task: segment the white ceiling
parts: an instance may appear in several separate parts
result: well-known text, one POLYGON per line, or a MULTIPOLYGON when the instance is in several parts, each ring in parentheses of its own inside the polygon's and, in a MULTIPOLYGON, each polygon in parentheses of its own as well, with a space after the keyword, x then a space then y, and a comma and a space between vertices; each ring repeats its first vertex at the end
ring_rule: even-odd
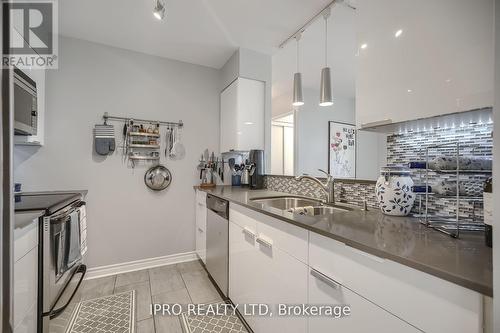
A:
POLYGON ((166 0, 166 18, 162 21, 157 20, 152 16, 153 0, 65 0, 59 2, 59 29, 61 35, 67 36, 187 62, 220 69, 238 47, 242 47, 269 54, 275 53, 279 43, 330 2, 329 0, 166 0))
MULTIPOLYGON (((328 40, 329 48, 328 64, 331 68, 332 76, 332 88, 334 97, 355 98, 355 88, 356 54, 358 47, 356 39, 355 10, 343 5, 337 5, 331 9, 333 10, 328 22, 328 40)), ((305 31, 300 42, 300 70, 302 74, 303 88, 317 91, 319 96, 320 72, 325 63, 324 46, 325 27, 323 18, 319 18, 305 31)), ((273 99, 288 100, 287 105, 291 105, 293 81, 293 75, 296 71, 296 41, 291 41, 285 47, 274 54, 273 59, 273 99)))

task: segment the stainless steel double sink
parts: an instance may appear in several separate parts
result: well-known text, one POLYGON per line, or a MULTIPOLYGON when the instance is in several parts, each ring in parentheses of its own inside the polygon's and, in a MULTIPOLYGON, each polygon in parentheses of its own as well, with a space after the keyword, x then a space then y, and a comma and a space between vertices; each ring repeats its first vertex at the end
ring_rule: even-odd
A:
POLYGON ((250 199, 253 202, 262 204, 265 207, 270 207, 303 215, 314 216, 327 214, 331 214, 335 212, 342 212, 351 211, 352 209, 348 207, 333 205, 328 205, 319 200, 315 199, 298 196, 273 196, 271 197, 258 197, 250 199), (306 206, 307 212, 303 210, 306 206))

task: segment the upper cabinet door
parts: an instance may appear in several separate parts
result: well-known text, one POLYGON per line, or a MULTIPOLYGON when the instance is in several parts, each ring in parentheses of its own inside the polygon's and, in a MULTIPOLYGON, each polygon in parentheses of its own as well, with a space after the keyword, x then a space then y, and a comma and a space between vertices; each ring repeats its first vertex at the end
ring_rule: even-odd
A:
POLYGON ((220 148, 221 152, 227 152, 231 150, 240 150, 247 151, 251 149, 264 149, 264 121, 265 99, 265 82, 242 78, 238 78, 221 93, 220 132, 220 148))
POLYGON ((358 0, 356 13, 358 34, 358 61, 356 83, 356 105, 357 125, 369 127, 370 123, 384 121, 398 122, 491 106, 493 105, 494 41, 494 0, 441 0, 437 1, 391 0, 358 0))

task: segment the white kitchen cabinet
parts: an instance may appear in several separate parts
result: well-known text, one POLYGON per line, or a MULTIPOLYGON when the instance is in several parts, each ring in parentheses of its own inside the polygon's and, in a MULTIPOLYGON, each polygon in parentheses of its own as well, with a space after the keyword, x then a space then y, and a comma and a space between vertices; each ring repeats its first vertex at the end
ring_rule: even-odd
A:
POLYGON ((207 218, 206 197, 206 192, 196 190, 195 210, 196 226, 195 234, 196 252, 199 258, 206 264, 206 222, 207 218))
MULTIPOLYGON (((261 273, 256 270, 259 266, 258 262, 259 258, 255 242, 255 230, 250 229, 249 227, 243 228, 231 220, 229 223, 229 298, 236 304, 253 304, 260 303, 260 287, 255 278, 261 273)), ((250 316, 246 316, 246 320, 251 327, 255 327, 254 317, 250 316)))
POLYGON ((482 333, 482 295, 473 291, 398 263, 371 255, 329 238, 311 232, 309 239, 309 261, 310 267, 317 270, 339 282, 346 287, 382 308, 427 333, 482 333))
POLYGON ((410 0, 358 0, 356 4, 356 21, 359 48, 357 58, 358 62, 356 80, 356 121, 358 126, 369 126, 376 122, 397 122, 493 106, 494 42, 494 0, 446 0, 421 2, 410 0))
POLYGON ((36 332, 37 320, 38 264, 38 224, 37 219, 34 220, 30 219, 20 224, 17 221, 22 220, 24 215, 29 217, 31 213, 16 214, 16 226, 14 233, 14 272, 13 276, 14 292, 13 297, 14 313, 14 333, 32 333, 36 332))
POLYGON ((276 236, 267 224, 269 217, 254 212, 251 218, 240 213, 249 211, 242 207, 231 205, 230 215, 229 256, 229 296, 234 303, 241 304, 263 303, 268 305, 274 316, 254 316, 243 313, 245 318, 255 333, 279 332, 277 331, 304 333, 307 329, 307 321, 305 317, 296 316, 278 317, 278 304, 305 304, 307 300, 307 265, 279 247, 278 243, 286 246, 286 233, 282 231, 284 237, 274 239, 270 236, 276 236), (232 220, 233 215, 237 221, 232 220))
POLYGON ((307 318, 303 316, 278 316, 278 304, 298 305, 307 303, 307 279, 308 267, 303 263, 282 250, 273 244, 273 239, 269 238, 264 240, 270 244, 262 245, 258 240, 264 236, 258 235, 257 242, 257 250, 258 248, 255 282, 260 288, 258 289, 259 303, 268 304, 273 313, 273 317, 258 316, 254 318, 252 327, 255 332, 269 333, 282 331, 289 333, 302 333, 307 331, 307 318))
POLYGON ((243 78, 238 78, 221 93, 220 100, 220 152, 226 152, 233 150, 247 151, 251 149, 264 149, 264 124, 265 102, 265 83, 261 81, 243 78))
POLYGON ((308 248, 308 231, 304 229, 271 217, 241 206, 235 205, 231 205, 230 210, 230 220, 244 228, 248 228, 257 232, 260 237, 266 239, 272 239, 275 247, 279 248, 293 257, 307 264, 308 248))
POLYGON ((403 333, 422 332, 345 287, 335 280, 321 272, 311 269, 309 276, 309 291, 308 304, 315 305, 322 305, 339 306, 348 305, 350 311, 349 315, 338 318, 324 316, 308 317, 308 333, 338 332, 359 333, 372 332, 403 333))

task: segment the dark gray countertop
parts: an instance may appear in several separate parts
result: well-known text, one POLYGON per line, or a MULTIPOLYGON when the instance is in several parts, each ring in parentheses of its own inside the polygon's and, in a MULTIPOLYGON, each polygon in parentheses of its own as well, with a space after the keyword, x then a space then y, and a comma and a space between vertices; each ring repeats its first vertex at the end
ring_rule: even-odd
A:
POLYGON ((55 191, 33 192, 21 192, 15 193, 15 204, 14 208, 15 212, 41 210, 45 210, 45 214, 51 214, 69 204, 73 201, 84 199, 87 194, 87 190, 75 190, 73 191, 55 191))
POLYGON ((264 190, 250 190, 245 188, 226 186, 219 186, 210 189, 198 188, 210 194, 317 233, 344 243, 352 247, 382 258, 388 259, 427 273, 491 297, 493 293, 492 270, 492 250, 484 245, 484 237, 482 233, 463 233, 460 239, 455 239, 434 230, 427 228, 419 223, 417 219, 409 217, 396 217, 384 215, 377 209, 373 208, 367 211, 356 209, 352 211, 339 211, 332 214, 312 217, 294 214, 253 202, 251 198, 267 196, 278 196, 287 195, 286 193, 264 190))

